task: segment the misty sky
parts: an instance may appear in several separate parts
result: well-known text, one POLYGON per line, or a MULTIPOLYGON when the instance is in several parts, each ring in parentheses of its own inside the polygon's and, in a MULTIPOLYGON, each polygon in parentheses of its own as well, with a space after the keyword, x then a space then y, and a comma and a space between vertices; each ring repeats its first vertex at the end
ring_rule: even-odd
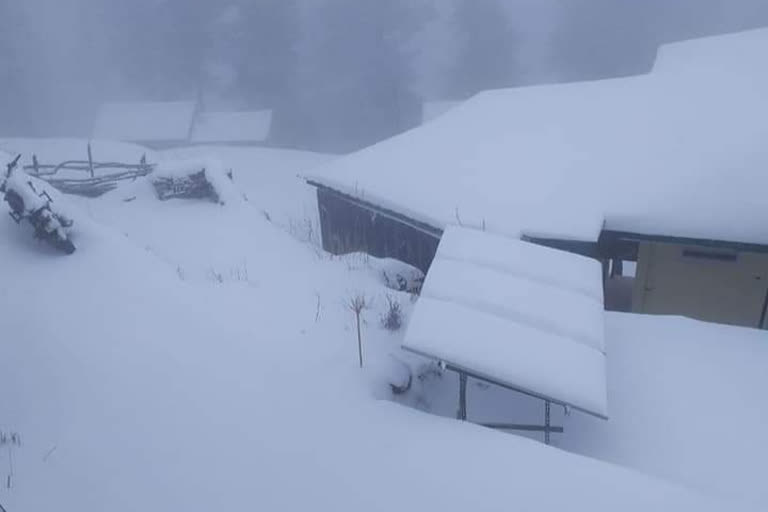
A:
POLYGON ((160 100, 199 99, 205 109, 273 108, 275 112, 275 144, 329 151, 349 151, 389 136, 418 123, 422 99, 462 99, 484 89, 645 73, 650 67, 659 43, 768 25, 768 3, 764 0, 130 0, 0 0, 0 19, 4 20, 0 43, 0 129, 2 135, 89 136, 97 106, 107 100, 160 100))

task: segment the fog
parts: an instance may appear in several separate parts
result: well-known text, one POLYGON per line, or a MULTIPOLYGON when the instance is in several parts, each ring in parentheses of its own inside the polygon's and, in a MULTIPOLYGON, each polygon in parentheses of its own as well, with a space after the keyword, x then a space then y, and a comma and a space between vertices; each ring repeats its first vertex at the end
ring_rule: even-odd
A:
POLYGON ((484 89, 601 78, 648 72, 659 43, 768 25, 768 1, 759 0, 0 0, 0 136, 89 136, 98 106, 105 101, 195 99, 203 109, 230 110, 268 108, 274 110, 273 145, 341 152, 363 147, 420 123, 422 101, 466 98, 484 89))

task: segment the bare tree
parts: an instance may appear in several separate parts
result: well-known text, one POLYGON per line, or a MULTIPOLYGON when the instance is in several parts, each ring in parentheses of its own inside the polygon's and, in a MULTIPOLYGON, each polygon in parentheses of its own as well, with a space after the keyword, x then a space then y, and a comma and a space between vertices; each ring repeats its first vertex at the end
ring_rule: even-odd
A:
POLYGON ((364 310, 369 309, 370 305, 364 294, 359 293, 348 300, 347 307, 355 314, 356 322, 360 369, 363 367, 362 339, 361 334, 361 315, 364 310))

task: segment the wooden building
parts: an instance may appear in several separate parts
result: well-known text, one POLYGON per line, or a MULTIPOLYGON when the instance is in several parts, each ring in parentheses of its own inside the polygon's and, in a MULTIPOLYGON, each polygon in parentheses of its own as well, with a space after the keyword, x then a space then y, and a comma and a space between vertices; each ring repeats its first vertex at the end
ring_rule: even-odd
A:
POLYGON ((670 45, 661 49, 658 69, 647 75, 612 80, 489 91, 468 100, 420 127, 343 158, 313 172, 308 181, 317 188, 324 247, 332 253, 366 250, 374 255, 397 258, 427 271, 444 228, 453 225, 470 227, 592 257, 603 263, 606 308, 640 313, 682 315, 708 321, 765 329, 768 298, 768 198, 768 125, 760 120, 768 116, 768 70, 744 63, 768 50, 768 29, 744 33, 670 45))

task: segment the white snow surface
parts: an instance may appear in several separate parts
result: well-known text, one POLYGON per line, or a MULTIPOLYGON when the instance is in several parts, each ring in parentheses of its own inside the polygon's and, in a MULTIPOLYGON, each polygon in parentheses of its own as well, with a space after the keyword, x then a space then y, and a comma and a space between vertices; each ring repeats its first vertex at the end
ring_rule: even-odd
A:
POLYGON ((196 117, 192 131, 191 142, 196 143, 236 143, 263 142, 269 137, 272 123, 272 110, 261 110, 259 111, 231 112, 201 112, 196 117))
POLYGON ((602 352, 605 351, 602 304, 582 295, 550 285, 543 284, 521 277, 461 261, 439 258, 429 271, 428 277, 421 295, 467 306, 548 332, 575 340, 602 352))
MULTIPOLYGON (((305 188, 294 177, 303 163, 322 161, 322 155, 224 148, 215 155, 248 179, 238 180, 251 201, 223 207, 201 202, 158 202, 146 181, 127 186, 94 200, 74 198, 80 209, 75 225, 76 253, 66 257, 40 244, 5 215, 0 216, 0 304, 2 328, 0 431, 20 433, 22 446, 0 451, 0 475, 5 482, 13 456, 12 487, 0 486, 0 503, 7 510, 221 510, 503 510, 513 507, 530 510, 761 510, 712 495, 705 484, 697 491, 525 439, 442 418, 390 402, 386 375, 402 374, 402 365, 389 369, 402 338, 375 326, 388 291, 364 259, 334 258, 287 233, 289 225, 278 222, 304 210, 305 188), (343 302, 357 292, 375 299, 364 326, 365 369, 358 369, 353 317, 343 302), (268 206, 272 223, 262 213, 268 206)), ((664 420, 680 428, 685 424, 666 397, 670 387, 680 386, 680 393, 702 381, 669 371, 660 389, 640 379, 626 382, 614 375, 617 394, 637 409, 620 428, 642 433, 628 442, 651 462, 660 436, 631 423, 631 417, 649 418, 664 403, 664 420)), ((693 454, 702 468, 709 452, 730 454, 729 480, 737 490, 742 459, 760 451, 733 450, 728 437, 688 435, 702 450, 659 453, 661 469, 674 471, 693 454)), ((620 444, 623 430, 610 431, 611 422, 585 422, 579 431, 599 442, 602 427, 620 444)), ((729 343, 710 344, 705 359, 714 365, 742 330, 718 331, 729 343)), ((764 371, 749 373, 756 381, 727 380, 729 392, 765 389, 764 371)), ((573 450, 618 455, 620 450, 584 443, 573 450)), ((645 364, 659 362, 643 343, 632 343, 633 355, 643 354, 645 364)), ((725 403, 734 418, 760 404, 725 403)), ((755 370, 767 359, 764 351, 748 351, 755 370)), ((728 364, 729 375, 741 375, 742 363, 735 357, 728 364)), ((698 425, 709 425, 714 412, 704 407, 698 425)), ((412 314, 407 296, 400 296, 407 317, 412 314)), ((764 416, 748 416, 757 426, 766 424, 764 416)), ((200 147, 180 152, 198 156, 200 147)))
POLYGON ((422 296, 414 310, 405 339, 404 348, 440 360, 492 382, 501 384, 575 407, 600 416, 608 416, 605 370, 606 363, 604 354, 574 340, 490 313, 456 303, 422 296))
POLYGON ((603 422, 580 415, 571 415, 566 424, 567 435, 562 436, 561 447, 637 469, 715 495, 754 502, 764 509, 768 508, 768 492, 761 475, 768 452, 768 445, 759 433, 768 420, 768 405, 763 398, 766 382, 765 366, 768 356, 765 331, 707 323, 686 318, 606 313, 606 330, 609 340, 608 386, 612 420, 603 422), (741 425, 753 425, 758 427, 742 429, 741 425))
POLYGON ((282 228, 300 238, 311 240, 319 245, 320 235, 318 208, 315 189, 302 185, 299 174, 332 161, 337 156, 302 151, 252 147, 236 147, 216 145, 210 146, 200 145, 187 148, 177 148, 159 153, 161 158, 170 160, 207 159, 213 158, 223 163, 226 169, 233 171, 234 182, 245 191, 253 206, 261 211, 262 215, 282 228))
MULTIPOLYGON (((564 426, 564 434, 553 434, 553 443, 561 448, 638 470, 708 494, 752 504, 760 510, 768 507, 768 490, 762 483, 762 468, 768 453, 768 446, 758 432, 768 421, 768 404, 762 399, 768 379, 764 370, 768 355, 764 331, 712 324, 680 317, 653 316, 607 312, 605 325, 608 355, 607 380, 610 419, 606 421, 588 415, 573 413, 564 416, 562 408, 552 407, 552 424, 564 426), (738 425, 755 425, 744 430, 738 425)), ((542 423, 544 410, 541 401, 469 379, 468 394, 469 420, 475 422, 542 423)), ((429 411, 455 418, 458 380, 454 374, 449 373, 430 381, 422 392, 429 399, 429 411)), ((543 435, 536 433, 528 436, 541 441, 543 435)))
POLYGON ((519 242, 506 237, 483 231, 455 226, 448 226, 445 230, 438 248, 440 258, 471 262, 477 265, 534 281, 582 294, 601 304, 603 303, 602 269, 594 260, 562 251, 553 250, 536 244, 519 242))
POLYGON ((108 102, 103 104, 98 112, 93 131, 94 138, 133 142, 181 142, 189 140, 196 109, 196 103, 191 101, 174 101, 170 102, 108 102))
POLYGON ((573 406, 600 416, 607 416, 604 326, 602 302, 572 289, 560 287, 558 282, 572 283, 577 279, 569 273, 578 273, 581 280, 590 275, 598 285, 602 282, 598 262, 557 250, 464 228, 452 227, 445 232, 426 278, 404 341, 406 349, 453 365, 490 380, 573 406), (498 249, 490 253, 503 262, 508 255, 508 266, 488 267, 488 251, 498 249), (560 263, 549 282, 544 283, 536 279, 555 263, 560 263))
POLYGON ((768 233, 759 220, 768 217, 768 206, 763 192, 768 186, 768 145, 768 125, 761 120, 768 116, 768 73, 762 66, 745 66, 744 47, 756 62, 768 49, 768 28, 704 41, 682 42, 661 50, 660 66, 648 75, 590 82, 540 86, 484 92, 425 125, 341 159, 308 175, 309 179, 346 194, 371 201, 438 228, 457 223, 517 237, 523 234, 595 241, 603 228, 640 233, 768 244, 768 233))

